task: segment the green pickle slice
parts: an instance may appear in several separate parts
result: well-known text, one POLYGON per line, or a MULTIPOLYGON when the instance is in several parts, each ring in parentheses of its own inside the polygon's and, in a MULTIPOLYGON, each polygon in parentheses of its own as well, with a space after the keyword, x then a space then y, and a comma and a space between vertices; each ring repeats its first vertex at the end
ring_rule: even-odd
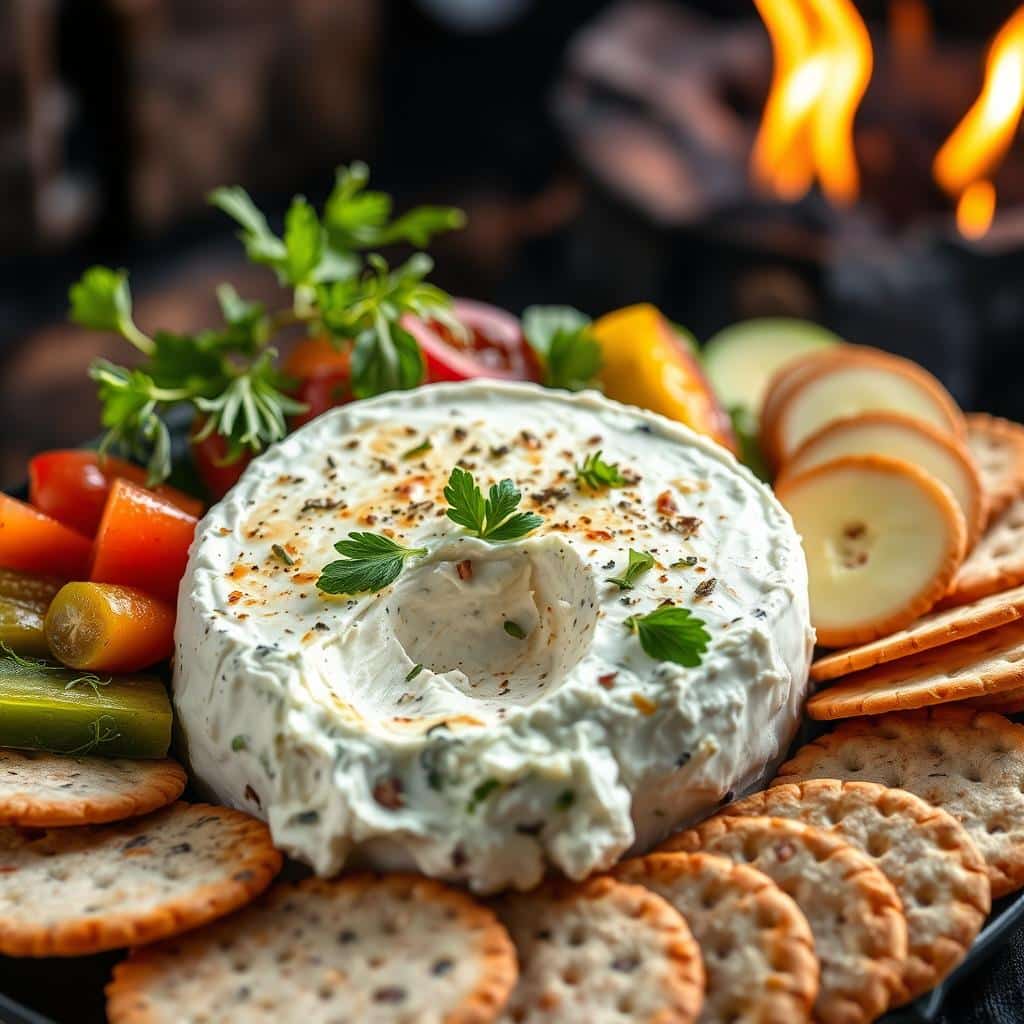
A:
POLYGON ((49 652, 44 631, 45 616, 50 603, 62 585, 61 581, 0 568, 0 642, 18 654, 33 655, 45 655, 49 652))
POLYGON ((10 655, 0 658, 0 747, 42 750, 64 754, 157 759, 166 755, 171 740, 172 713, 167 691, 159 677, 141 675, 99 676, 10 655))

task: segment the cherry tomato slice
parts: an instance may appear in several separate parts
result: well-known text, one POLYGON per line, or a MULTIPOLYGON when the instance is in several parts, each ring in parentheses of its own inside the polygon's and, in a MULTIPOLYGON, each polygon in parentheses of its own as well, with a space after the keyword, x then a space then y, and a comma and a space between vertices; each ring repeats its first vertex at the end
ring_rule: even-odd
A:
POLYGON ((111 489, 95 541, 94 558, 90 580, 94 582, 113 583, 136 588, 172 604, 176 601, 179 585, 184 573, 197 520, 162 498, 123 479, 118 479, 111 489))
POLYGON ((62 579, 81 579, 87 574, 91 552, 91 544, 88 538, 25 503, 4 494, 0 493, 0 567, 26 572, 53 576, 62 579))
POLYGON ((243 453, 236 461, 228 462, 228 447, 224 438, 215 432, 200 441, 195 441, 195 434, 202 430, 203 420, 197 420, 190 443, 193 462, 208 493, 213 500, 221 500, 239 479, 252 457, 249 453, 243 453))
POLYGON ((467 340, 460 339, 442 323, 405 316, 402 322, 419 343, 427 365, 427 380, 431 382, 454 381, 484 377, 501 379, 540 381, 541 369, 535 353, 525 340, 518 319, 505 311, 488 304, 464 299, 455 299, 452 314, 468 330, 467 340))
MULTIPOLYGON (((29 495, 31 504, 44 513, 85 535, 94 535, 101 519, 107 496, 114 479, 123 478, 144 487, 147 475, 143 468, 119 458, 87 450, 53 450, 33 457, 29 463, 29 495)), ((192 515, 199 516, 203 510, 201 502, 168 485, 157 485, 152 490, 192 515)))

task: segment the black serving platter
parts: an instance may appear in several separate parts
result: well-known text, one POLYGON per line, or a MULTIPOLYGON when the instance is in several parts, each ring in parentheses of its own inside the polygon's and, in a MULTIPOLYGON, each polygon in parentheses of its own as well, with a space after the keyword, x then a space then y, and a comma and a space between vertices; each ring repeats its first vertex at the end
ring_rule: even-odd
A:
MULTIPOLYGON (((123 952, 116 951, 89 957, 41 959, 0 958, 0 1020, 5 1024, 105 1024, 104 986, 109 981, 113 965, 123 957, 123 952)), ((965 959, 940 985, 914 1002, 889 1013, 880 1019, 880 1024, 932 1024, 942 1019, 944 1005, 949 995, 973 976, 978 980, 981 969, 999 950, 1007 950, 1014 936, 1024 929, 1024 895, 1024 891, 996 901, 987 922, 965 959)), ((172 449, 177 469, 174 482, 186 490, 199 494, 198 483, 187 457, 187 422, 177 419, 172 424, 172 449)), ((805 720, 793 745, 793 750, 829 730, 821 724, 805 720)), ((1015 1024, 1024 1019, 1024 1008, 1017 1007, 1013 1016, 991 1019, 1000 1023, 1015 1024)), ((284 867, 287 874, 304 871, 298 864, 284 867)), ((23 489, 14 496, 25 498, 23 489)), ((959 1019, 948 1024, 959 1024, 959 1019)))

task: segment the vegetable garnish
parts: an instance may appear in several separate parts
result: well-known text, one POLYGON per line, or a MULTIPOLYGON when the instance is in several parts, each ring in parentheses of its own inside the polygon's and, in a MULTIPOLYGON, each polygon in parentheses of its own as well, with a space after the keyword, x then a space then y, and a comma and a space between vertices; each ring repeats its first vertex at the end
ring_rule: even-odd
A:
POLYGON ((522 327, 524 335, 541 360, 544 372, 543 379, 544 386, 575 391, 596 386, 595 379, 602 366, 601 346, 590 330, 591 319, 572 307, 552 306, 532 306, 525 310, 522 317, 522 327))
POLYGON ((456 465, 443 492, 450 506, 447 512, 448 518, 479 538, 493 542, 510 541, 525 536, 543 524, 543 519, 535 513, 515 511, 522 497, 512 480, 506 478, 491 486, 485 499, 472 474, 456 465))
POLYGON ((628 556, 628 566, 621 576, 608 578, 606 582, 617 584, 620 590, 632 589, 635 582, 655 565, 655 558, 649 553, 629 549, 628 556))
POLYGON ((704 621, 694 616, 689 609, 666 605, 646 614, 629 616, 623 623, 626 628, 637 635, 642 649, 651 658, 660 661, 669 661, 688 667, 696 667, 701 664, 703 655, 711 638, 706 629, 704 621))
POLYGON ((170 438, 162 417, 173 405, 191 405, 197 414, 196 444, 216 434, 224 438, 229 464, 286 436, 288 417, 301 414, 307 407, 287 394, 293 384, 278 371, 272 341, 280 330, 300 323, 313 336, 326 336, 338 349, 352 352, 352 394, 361 398, 422 383, 425 362, 416 341, 398 322, 406 312, 444 323, 458 334, 463 329, 449 315, 450 297, 424 280, 434 264, 421 252, 393 271, 378 254, 362 255, 363 250, 403 241, 423 247, 434 234, 463 226, 463 213, 448 207, 420 207, 392 220, 392 201, 385 193, 366 190, 369 172, 363 163, 338 170, 335 186, 320 215, 302 196, 295 197, 285 217, 283 235, 276 235, 243 188, 216 189, 209 201, 240 224, 240 236, 250 261, 269 267, 293 294, 290 307, 272 312, 239 296, 229 284, 217 288, 224 324, 189 336, 160 331, 150 338, 132 319, 132 299, 126 271, 92 266, 70 290, 71 320, 87 328, 118 333, 146 358, 132 370, 98 359, 89 370, 98 387, 106 435, 102 449, 115 445, 147 464, 151 486, 170 475, 170 438))
POLYGON ((423 664, 418 663, 412 667, 406 676, 404 681, 409 682, 416 678, 423 670, 424 668, 423 664))
POLYGON ((271 546, 272 554, 284 564, 287 566, 294 566, 294 560, 282 545, 276 543, 271 546))
POLYGON ((505 633, 514 638, 520 640, 525 639, 526 633, 522 627, 514 621, 510 620, 504 620, 503 627, 505 633))
POLYGON ((329 594, 339 595, 376 592, 393 583, 401 573, 407 559, 427 554, 427 548, 405 548, 385 536, 366 532, 350 532, 345 540, 337 542, 334 547, 345 559, 334 561, 325 566, 316 584, 319 589, 329 594))
POLYGON ((429 438, 419 444, 409 449, 402 454, 402 459, 405 460, 413 459, 432 450, 433 445, 429 438))
POLYGON ((586 457, 581 466, 575 466, 577 484, 582 484, 590 490, 597 491, 605 488, 626 486, 627 481, 620 471, 617 463, 611 464, 604 462, 601 457, 602 452, 600 450, 586 457))
POLYGON ((466 809, 469 814, 474 813, 478 805, 488 798, 492 793, 500 787, 500 781, 494 778, 487 778, 473 789, 470 799, 467 804, 466 809))

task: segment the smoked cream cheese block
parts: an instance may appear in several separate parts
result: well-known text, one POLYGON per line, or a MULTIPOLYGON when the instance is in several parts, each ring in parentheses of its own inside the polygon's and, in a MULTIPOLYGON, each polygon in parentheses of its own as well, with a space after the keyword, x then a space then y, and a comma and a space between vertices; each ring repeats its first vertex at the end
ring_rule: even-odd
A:
POLYGON ((346 405, 318 418, 258 458, 199 526, 179 598, 173 690, 186 754, 201 791, 267 820, 277 846, 326 875, 349 863, 387 869, 412 868, 484 891, 535 886, 550 865, 577 880, 659 840, 759 781, 787 749, 800 720, 813 644, 804 556, 789 516, 769 490, 722 448, 676 422, 587 393, 569 394, 524 384, 479 381, 426 387, 346 405), (332 594, 325 585, 344 554, 332 594))

